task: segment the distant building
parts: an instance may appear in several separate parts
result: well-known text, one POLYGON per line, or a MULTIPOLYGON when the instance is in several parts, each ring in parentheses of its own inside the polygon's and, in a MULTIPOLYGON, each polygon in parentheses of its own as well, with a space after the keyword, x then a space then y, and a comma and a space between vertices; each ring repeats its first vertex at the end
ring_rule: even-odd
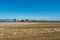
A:
POLYGON ((29 20, 27 19, 25 19, 25 22, 29 22, 29 20))

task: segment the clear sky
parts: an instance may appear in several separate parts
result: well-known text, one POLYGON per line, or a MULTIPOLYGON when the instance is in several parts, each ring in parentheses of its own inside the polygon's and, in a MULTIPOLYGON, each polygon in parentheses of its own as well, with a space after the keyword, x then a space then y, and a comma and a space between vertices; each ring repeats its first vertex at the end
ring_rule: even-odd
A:
POLYGON ((60 20, 60 0, 0 0, 0 19, 15 19, 13 18, 20 19, 30 19, 43 20, 60 20))

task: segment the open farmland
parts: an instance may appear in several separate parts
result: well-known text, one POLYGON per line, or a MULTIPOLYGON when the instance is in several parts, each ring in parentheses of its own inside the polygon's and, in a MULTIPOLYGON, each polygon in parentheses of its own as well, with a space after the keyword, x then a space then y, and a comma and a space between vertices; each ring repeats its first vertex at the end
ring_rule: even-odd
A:
POLYGON ((19 22, 21 23, 17 22, 0 22, 0 40, 60 40, 60 22, 19 22))

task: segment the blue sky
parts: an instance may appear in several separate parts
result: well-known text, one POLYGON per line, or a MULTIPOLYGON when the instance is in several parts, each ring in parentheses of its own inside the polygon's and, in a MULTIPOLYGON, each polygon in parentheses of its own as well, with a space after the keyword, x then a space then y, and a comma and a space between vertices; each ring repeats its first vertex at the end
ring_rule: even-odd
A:
POLYGON ((60 0, 0 0, 0 19, 15 19, 13 18, 20 19, 30 19, 43 20, 60 20, 60 0))

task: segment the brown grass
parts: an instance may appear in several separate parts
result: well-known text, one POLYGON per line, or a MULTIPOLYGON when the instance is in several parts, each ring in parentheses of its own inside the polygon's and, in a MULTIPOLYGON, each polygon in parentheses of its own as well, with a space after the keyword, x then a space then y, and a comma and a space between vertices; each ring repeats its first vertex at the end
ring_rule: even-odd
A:
POLYGON ((60 40, 60 23, 52 22, 40 22, 42 23, 35 22, 37 23, 31 22, 20 22, 22 23, 16 22, 4 22, 6 23, 3 22, 1 23, 0 24, 0 40, 60 40))

